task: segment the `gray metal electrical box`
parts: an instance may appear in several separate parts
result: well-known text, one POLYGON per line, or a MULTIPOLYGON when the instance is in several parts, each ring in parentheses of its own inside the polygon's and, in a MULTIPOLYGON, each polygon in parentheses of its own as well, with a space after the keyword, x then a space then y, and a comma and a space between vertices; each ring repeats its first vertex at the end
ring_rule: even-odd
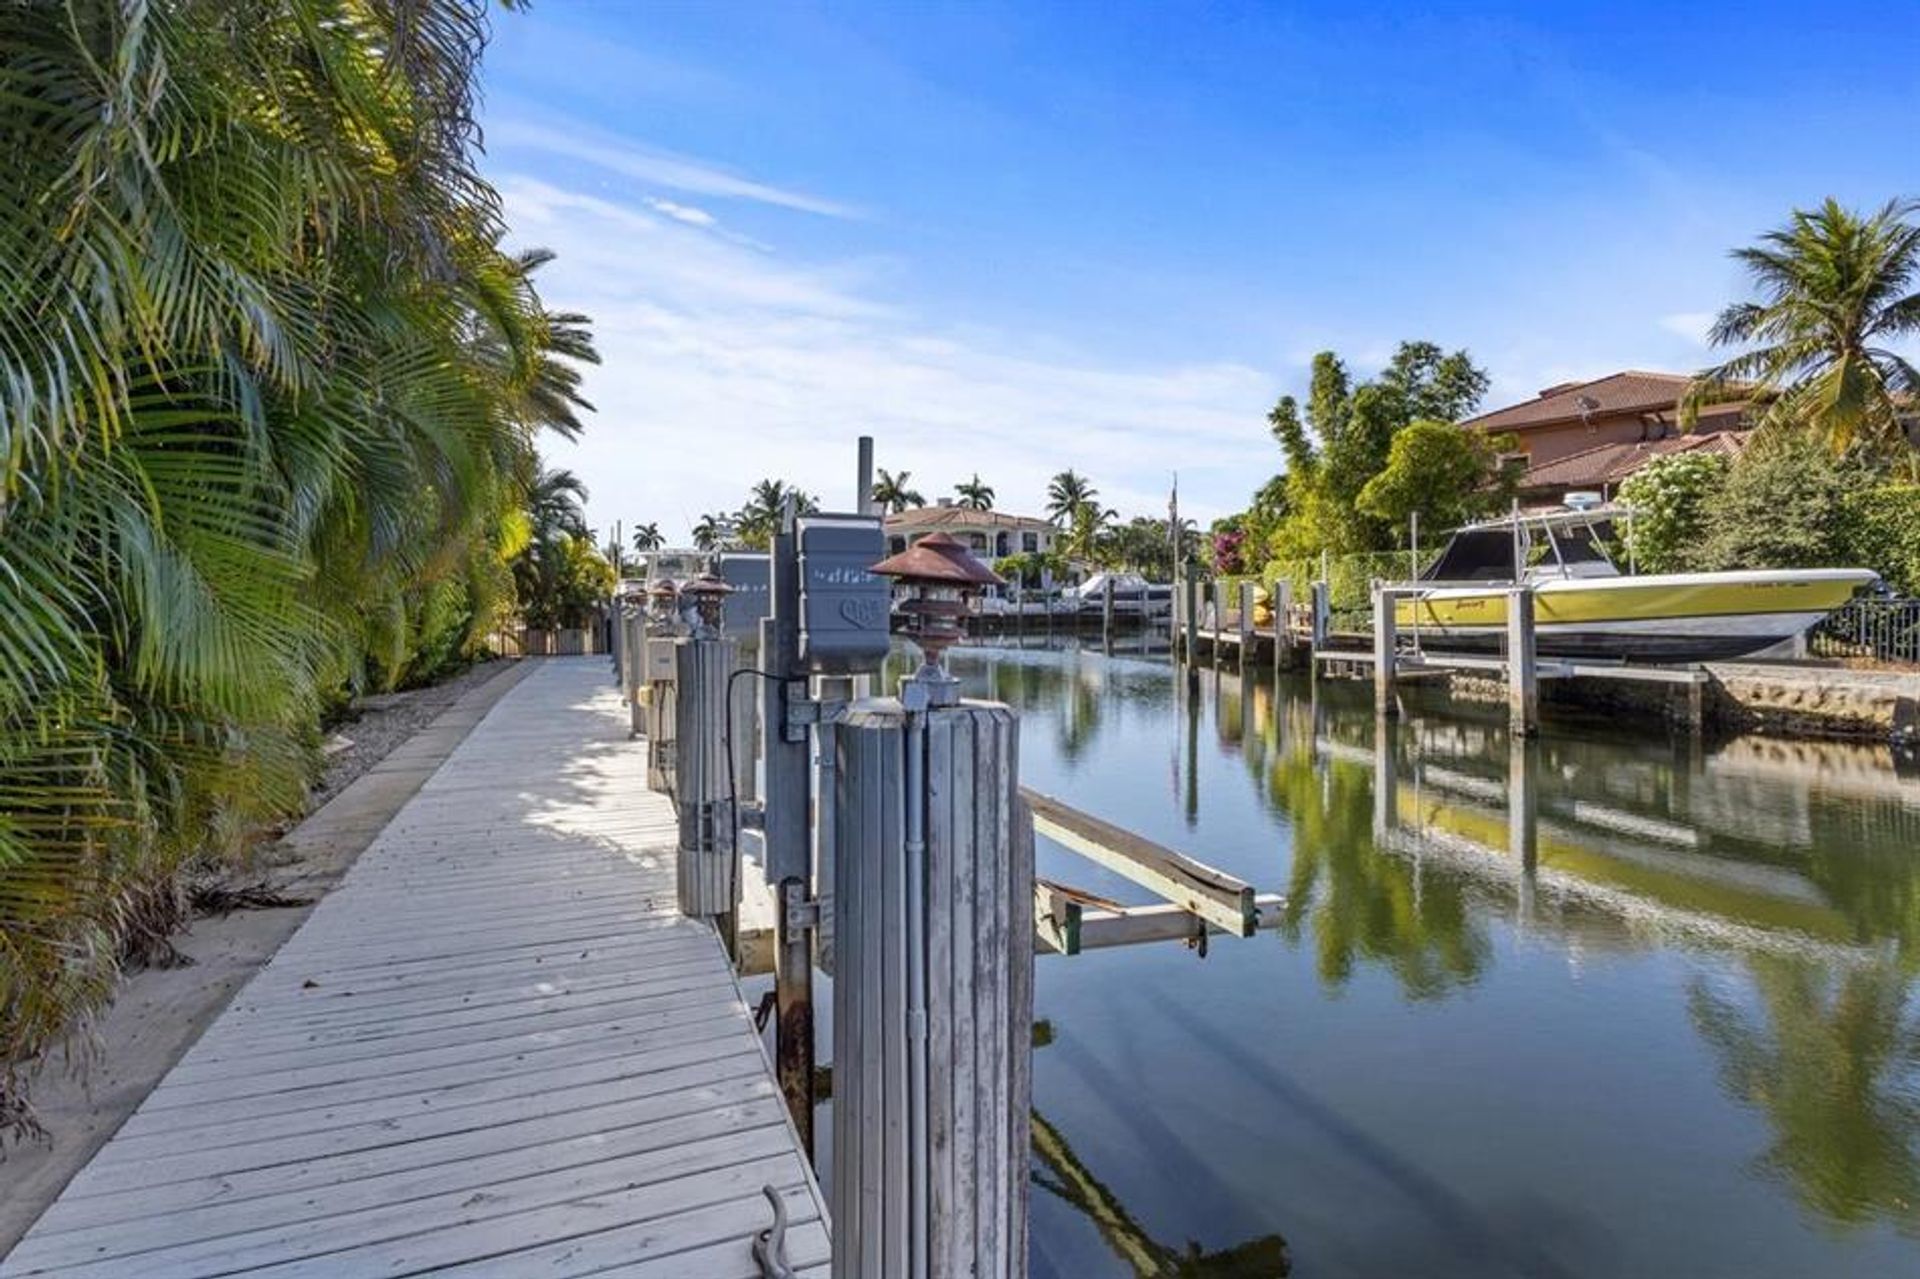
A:
POLYGON ((845 675, 878 673, 889 649, 890 582, 868 571, 886 555, 882 520, 868 515, 821 515, 800 516, 796 522, 800 593, 799 663, 811 674, 845 675))
POLYGON ((723 604, 723 633, 740 643, 751 646, 757 643, 759 621, 771 613, 770 558, 767 553, 727 552, 718 557, 717 573, 732 589, 723 604))

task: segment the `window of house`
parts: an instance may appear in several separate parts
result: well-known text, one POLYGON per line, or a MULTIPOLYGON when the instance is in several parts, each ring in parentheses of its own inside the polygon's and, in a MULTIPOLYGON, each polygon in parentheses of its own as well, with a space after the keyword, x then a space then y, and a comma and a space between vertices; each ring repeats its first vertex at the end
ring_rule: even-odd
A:
POLYGON ((1036 553, 1040 550, 1038 534, 1033 532, 1027 532, 1022 535, 1022 547, 1024 553, 1036 553))

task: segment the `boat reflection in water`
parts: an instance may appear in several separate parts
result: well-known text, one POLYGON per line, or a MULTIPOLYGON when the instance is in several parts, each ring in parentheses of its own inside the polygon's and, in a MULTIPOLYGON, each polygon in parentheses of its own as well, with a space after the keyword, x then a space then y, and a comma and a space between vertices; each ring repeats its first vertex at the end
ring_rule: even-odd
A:
MULTIPOLYGON (((1920 1274, 1920 780, 1879 748, 1742 739, 1699 746, 1655 728, 1553 721, 1538 741, 1510 739, 1493 706, 1483 720, 1430 711, 1411 690, 1401 720, 1377 727, 1366 687, 1201 672, 1195 684, 1159 665, 1080 652, 972 652, 954 662, 973 689, 1021 708, 1023 777, 1033 784, 1288 898, 1277 932, 1212 947, 1203 961, 1174 943, 1040 962, 1037 999, 1054 1041, 1035 1057, 1036 1099, 1051 1152, 1069 1151, 1083 1176, 1065 1174, 1036 1146, 1035 1274, 1257 1274, 1228 1259, 1249 1241, 1285 1239, 1298 1273, 1320 1275, 1920 1274), (1181 1255, 1219 1259, 1213 1269, 1173 1269, 1181 1255)), ((1041 848, 1042 873, 1125 901, 1141 897, 1058 849, 1041 848)))

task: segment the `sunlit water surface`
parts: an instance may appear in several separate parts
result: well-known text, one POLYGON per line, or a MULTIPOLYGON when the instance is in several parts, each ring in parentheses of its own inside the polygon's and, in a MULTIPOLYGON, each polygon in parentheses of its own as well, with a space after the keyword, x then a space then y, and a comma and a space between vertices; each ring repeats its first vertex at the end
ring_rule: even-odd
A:
MULTIPOLYGON (((1283 1245, 1301 1276, 1920 1276, 1920 1018, 1913 987, 1920 947, 1920 780, 1883 749, 1742 739, 1699 746, 1647 724, 1572 723, 1556 712, 1536 743, 1511 742, 1496 714, 1419 703, 1380 737, 1364 686, 1202 673, 1192 690, 1162 662, 1083 651, 966 649, 952 656, 970 695, 998 697, 1021 711, 1023 781, 1288 898, 1277 927, 1250 940, 1215 939, 1203 956, 1177 942, 1038 960, 1033 1274, 1071 1279, 1110 1275, 1276 1275, 1283 1245)), ((1130 903, 1150 900, 1141 890, 1042 840, 1040 873, 1130 903)))

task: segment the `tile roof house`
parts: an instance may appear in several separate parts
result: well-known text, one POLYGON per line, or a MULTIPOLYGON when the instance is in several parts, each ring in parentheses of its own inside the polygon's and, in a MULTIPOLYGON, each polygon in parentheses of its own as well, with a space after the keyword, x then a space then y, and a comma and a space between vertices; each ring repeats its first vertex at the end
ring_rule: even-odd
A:
POLYGON ((1739 400, 1705 407, 1692 432, 1681 432, 1678 405, 1691 379, 1683 375, 1629 370, 1586 382, 1568 382, 1545 389, 1534 399, 1471 418, 1464 425, 1492 433, 1514 435, 1527 466, 1519 488, 1527 505, 1555 505, 1571 491, 1593 491, 1609 497, 1620 482, 1658 455, 1704 450, 1730 455, 1739 452, 1749 420, 1749 402, 1739 400))
POLYGON ((944 498, 937 505, 915 508, 886 515, 884 523, 890 554, 898 553, 923 536, 938 531, 955 537, 977 554, 990 560, 1021 552, 1046 552, 1061 529, 1047 520, 957 505, 944 498))

